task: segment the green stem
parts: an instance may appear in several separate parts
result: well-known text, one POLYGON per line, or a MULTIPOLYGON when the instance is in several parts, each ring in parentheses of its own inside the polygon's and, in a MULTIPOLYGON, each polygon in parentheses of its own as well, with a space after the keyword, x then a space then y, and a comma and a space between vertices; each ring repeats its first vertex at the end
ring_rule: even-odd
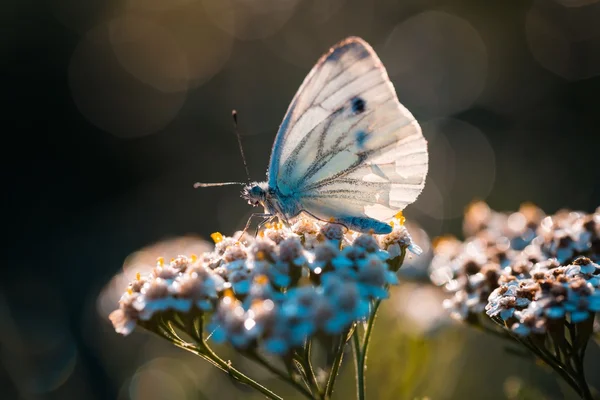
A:
POLYGON ((578 369, 577 378, 578 383, 581 390, 581 395, 583 399, 588 400, 593 400, 594 398, 591 392, 588 384, 585 377, 583 369, 583 365, 582 364, 576 369, 578 369))
POLYGON ((204 360, 208 359, 213 364, 236 380, 251 387, 264 395, 269 399, 274 400, 284 400, 279 396, 264 386, 249 377, 240 371, 233 367, 230 361, 226 361, 221 358, 211 349, 203 338, 196 335, 191 332, 187 332, 186 327, 180 322, 176 320, 170 320, 168 323, 171 335, 166 338, 175 339, 173 343, 177 346, 191 352, 190 348, 195 348, 194 354, 200 355, 204 360), (192 346, 181 339, 172 328, 172 324, 181 330, 188 333, 194 340, 197 346, 192 346))
POLYGON ((295 358, 293 354, 285 357, 286 366, 289 376, 295 380, 294 373, 298 373, 305 387, 309 390, 311 390, 310 384, 308 380, 306 371, 304 370, 304 366, 295 358))
POLYGON ((381 303, 381 300, 378 300, 374 303, 372 312, 371 312, 363 341, 363 365, 366 360, 367 351, 374 324, 379 307, 381 303))
MULTIPOLYGON (((572 375, 578 375, 568 363, 568 360, 564 363, 562 362, 560 352, 556 354, 553 354, 542 346, 538 346, 529 338, 526 339, 514 334, 509 330, 508 332, 513 339, 524 346, 532 353, 552 368, 555 372, 559 374, 564 381, 580 396, 585 399, 592 399, 592 397, 586 398, 584 395, 583 390, 580 386, 580 382, 572 375)), ((504 322, 498 319, 491 319, 502 326, 504 326, 504 322)), ((553 340, 555 347, 555 352, 560 346, 553 340)), ((589 389, 586 384, 586 388, 589 392, 589 389)), ((564 357, 568 357, 566 353, 564 357)))
POLYGON ((217 368, 224 372, 228 372, 223 369, 216 363, 211 359, 201 352, 199 348, 196 346, 186 342, 173 332, 167 327, 160 327, 159 325, 158 332, 150 331, 158 336, 169 341, 175 345, 175 346, 192 353, 197 356, 210 363, 217 368))
POLYGON ((291 385, 298 391, 303 395, 309 399, 313 400, 314 398, 312 394, 303 386, 289 375, 274 366, 262 357, 262 356, 255 352, 243 352, 242 354, 251 360, 261 365, 284 381, 291 385))
POLYGON ((581 391, 577 382, 573 378, 570 374, 567 368, 561 363, 554 358, 551 354, 528 341, 521 338, 515 335, 515 339, 517 340, 543 361, 561 376, 566 383, 581 396, 581 391))
POLYGON ((369 344, 375 321, 378 310, 382 300, 376 300, 373 304, 373 308, 370 314, 365 331, 364 336, 361 343, 357 330, 354 335, 355 361, 357 389, 357 398, 360 400, 364 400, 366 396, 365 374, 366 370, 366 363, 369 344))
POLYGON ((362 368, 362 364, 361 360, 363 359, 361 345, 358 330, 353 335, 353 350, 355 364, 356 382, 356 391, 358 400, 364 400, 365 398, 364 370, 362 368))
POLYGON ((305 369, 310 381, 315 388, 319 394, 322 399, 323 395, 323 392, 319 386, 312 364, 311 356, 312 344, 312 340, 308 339, 304 348, 304 354, 303 356, 305 365, 305 369))
POLYGON ((584 361, 584 355, 583 351, 580 356, 576 350, 573 353, 575 371, 576 373, 576 379, 579 385, 581 395, 583 399, 588 400, 594 400, 592 395, 588 384, 585 377, 583 361, 584 361))
POLYGON ((345 345, 347 341, 350 330, 342 333, 339 337, 339 343, 337 347, 336 355, 333 362, 327 381, 324 398, 326 399, 330 399, 332 395, 336 379, 341 365, 343 360, 343 356, 345 345))
POLYGON ((294 357, 296 361, 300 363, 305 372, 305 376, 310 386, 313 393, 317 394, 320 399, 324 398, 324 393, 319 386, 318 382, 315 375, 311 360, 311 342, 312 341, 308 340, 303 348, 303 354, 295 353, 294 357))
POLYGON ((211 358, 220 366, 231 376, 238 381, 247 385, 255 389, 260 392, 268 398, 275 400, 283 400, 283 398, 279 396, 264 386, 255 381, 236 369, 232 366, 230 361, 227 362, 220 358, 210 347, 205 344, 204 350, 208 353, 207 355, 211 358))

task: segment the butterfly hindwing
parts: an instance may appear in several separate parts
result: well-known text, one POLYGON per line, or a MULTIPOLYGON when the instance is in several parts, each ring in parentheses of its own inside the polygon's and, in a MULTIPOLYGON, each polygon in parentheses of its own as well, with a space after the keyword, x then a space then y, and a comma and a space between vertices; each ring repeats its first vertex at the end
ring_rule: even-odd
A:
POLYGON ((410 112, 399 103, 394 89, 380 60, 368 44, 359 38, 349 38, 334 47, 319 60, 294 97, 275 140, 269 168, 269 186, 277 188, 282 195, 293 197, 305 211, 320 219, 337 221, 353 229, 363 231, 371 229, 381 233, 387 230, 382 222, 391 218, 395 213, 414 201, 423 189, 428 166, 427 146, 417 122, 410 112))

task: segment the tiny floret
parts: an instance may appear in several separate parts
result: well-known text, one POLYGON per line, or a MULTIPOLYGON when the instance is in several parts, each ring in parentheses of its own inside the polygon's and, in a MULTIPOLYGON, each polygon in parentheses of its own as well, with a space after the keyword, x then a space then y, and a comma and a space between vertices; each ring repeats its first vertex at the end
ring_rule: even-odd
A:
POLYGON ((223 235, 219 232, 215 232, 210 235, 214 242, 216 243, 220 243, 223 239, 223 235))

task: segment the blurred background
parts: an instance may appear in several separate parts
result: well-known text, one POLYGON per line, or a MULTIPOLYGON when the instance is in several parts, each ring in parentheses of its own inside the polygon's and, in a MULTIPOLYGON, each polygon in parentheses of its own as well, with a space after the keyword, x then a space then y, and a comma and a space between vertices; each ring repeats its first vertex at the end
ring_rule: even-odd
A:
MULTIPOLYGON (((204 249, 210 232, 232 233, 242 227, 252 210, 240 197, 238 186, 193 190, 193 183, 246 179, 232 125, 231 110, 236 108, 252 179, 263 180, 274 136, 293 95, 319 56, 335 43, 352 34, 370 42, 385 65, 402 103, 417 117, 430 144, 430 171, 423 195, 405 211, 412 230, 426 250, 429 239, 444 233, 460 234, 463 209, 472 199, 483 199, 498 210, 516 210, 523 201, 535 202, 550 214, 564 207, 590 212, 600 205, 599 133, 600 111, 600 1, 590 0, 483 1, 474 0, 47 0, 2 3, 0 45, 3 85, 5 245, 0 293, 0 399, 240 399, 255 396, 200 360, 139 331, 125 338, 115 334, 106 316, 116 306, 118 282, 112 281, 99 302, 99 294, 134 256, 149 259, 187 249, 204 249)), ((442 294, 433 287, 407 282, 396 290, 379 318, 369 358, 368 391, 371 399, 557 399, 575 396, 544 367, 507 353, 503 343, 464 327, 449 324, 441 309, 442 294)), ((353 398, 352 365, 344 365, 337 398, 353 398)), ((600 386, 598 350, 588 354, 588 379, 600 386)), ((415 277, 427 264, 427 257, 414 262, 415 277)), ((272 383, 287 399, 295 396, 282 384, 272 383)), ((271 385, 271 376, 255 369, 260 380, 271 385)))

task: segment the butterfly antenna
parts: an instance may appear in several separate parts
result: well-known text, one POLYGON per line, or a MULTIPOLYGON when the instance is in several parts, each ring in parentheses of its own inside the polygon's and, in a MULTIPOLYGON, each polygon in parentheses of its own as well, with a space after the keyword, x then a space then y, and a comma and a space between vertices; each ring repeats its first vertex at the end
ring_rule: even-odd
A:
POLYGON ((236 110, 232 110, 232 115, 234 126, 234 128, 238 143, 240 152, 244 166, 247 177, 248 183, 250 183, 250 175, 245 156, 243 148, 240 134, 238 128, 237 112, 236 110))
POLYGON ((211 187, 219 186, 234 185, 245 185, 245 183, 239 182, 229 182, 211 183, 207 183, 195 182, 193 186, 194 188, 211 187))
MULTIPOLYGON (((242 145, 241 138, 238 130, 237 111, 232 109, 232 116, 234 124, 234 128, 243 162, 247 178, 248 183, 250 183, 250 175, 242 145)), ((245 185, 245 183, 239 182, 229 182, 209 183, 205 183, 197 182, 192 186, 195 188, 214 187, 230 185, 245 185)))

